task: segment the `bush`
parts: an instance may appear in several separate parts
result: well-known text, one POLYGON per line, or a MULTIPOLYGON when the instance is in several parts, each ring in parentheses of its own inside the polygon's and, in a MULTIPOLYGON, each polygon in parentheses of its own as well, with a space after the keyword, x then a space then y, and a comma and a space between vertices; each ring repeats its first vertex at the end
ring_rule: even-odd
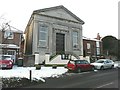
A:
POLYGON ((55 69, 57 68, 57 65, 53 65, 52 68, 55 69))
POLYGON ((11 78, 2 78, 2 88, 14 88, 18 87, 16 88, 20 87, 24 87, 29 85, 33 85, 39 83, 44 83, 40 80, 34 80, 30 81, 30 80, 26 78, 13 77, 11 78))
POLYGON ((36 66, 35 64, 36 70, 40 70, 41 69, 41 65, 37 64, 36 66))

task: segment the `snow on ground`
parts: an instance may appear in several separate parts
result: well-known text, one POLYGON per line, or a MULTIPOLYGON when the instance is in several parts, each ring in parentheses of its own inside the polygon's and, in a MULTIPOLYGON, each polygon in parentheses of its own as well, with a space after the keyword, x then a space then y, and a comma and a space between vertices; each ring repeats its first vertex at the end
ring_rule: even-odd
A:
MULTIPOLYGON (((40 70, 36 70, 36 68, 34 67, 20 67, 14 66, 13 69, 4 70, 0 70, 0 78, 6 78, 15 77, 26 78, 30 79, 30 69, 32 72, 32 81, 34 79, 43 80, 41 81, 45 82, 43 78, 52 77, 58 77, 68 71, 67 70, 67 69, 63 67, 57 67, 57 69, 53 69, 52 67, 46 67, 42 66, 40 70)), ((114 65, 114 69, 115 68, 119 66, 117 61, 114 65)))
POLYGON ((34 67, 20 67, 14 66, 13 69, 4 70, 0 70, 0 78, 6 78, 15 77, 19 77, 24 78, 22 77, 30 79, 30 69, 32 72, 32 79, 36 79, 41 80, 44 82, 45 82, 43 78, 52 77, 57 77, 65 73, 66 71, 67 73, 67 69, 63 67, 57 67, 57 69, 53 69, 52 67, 43 67, 45 66, 41 67, 41 69, 40 70, 36 70, 36 68, 34 67))

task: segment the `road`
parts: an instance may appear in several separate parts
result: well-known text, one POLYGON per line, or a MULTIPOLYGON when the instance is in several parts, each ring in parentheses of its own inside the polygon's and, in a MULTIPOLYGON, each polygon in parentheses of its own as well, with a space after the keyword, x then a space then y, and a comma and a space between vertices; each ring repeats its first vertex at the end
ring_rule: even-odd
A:
POLYGON ((2 89, 2 78, 0 76, 0 90, 2 89))
POLYGON ((58 78, 50 78, 46 79, 46 82, 45 83, 32 86, 26 87, 27 88, 91 88, 91 89, 95 88, 93 89, 98 88, 118 88, 118 69, 110 69, 106 70, 99 70, 96 72, 92 71, 79 73, 67 73, 64 75, 58 78))

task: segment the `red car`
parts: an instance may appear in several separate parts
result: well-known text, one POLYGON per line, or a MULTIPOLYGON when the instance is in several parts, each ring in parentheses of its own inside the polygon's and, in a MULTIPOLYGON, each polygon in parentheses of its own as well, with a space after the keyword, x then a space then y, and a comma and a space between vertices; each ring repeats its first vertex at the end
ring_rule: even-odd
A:
POLYGON ((82 71, 94 70, 94 65, 92 65, 86 60, 70 60, 67 65, 68 70, 70 71, 74 71, 80 73, 82 71))
POLYGON ((4 56, 0 56, 0 68, 2 69, 7 68, 5 69, 9 68, 7 69, 12 69, 13 65, 13 61, 10 57, 4 56))

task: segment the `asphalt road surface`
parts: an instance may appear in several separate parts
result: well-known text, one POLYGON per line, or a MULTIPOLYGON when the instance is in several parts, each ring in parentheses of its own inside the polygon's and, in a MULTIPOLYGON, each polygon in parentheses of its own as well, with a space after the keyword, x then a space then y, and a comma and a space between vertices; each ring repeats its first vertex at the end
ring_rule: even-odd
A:
POLYGON ((2 89, 2 78, 0 78, 0 90, 2 89))
POLYGON ((119 88, 118 85, 118 81, 120 77, 118 77, 118 69, 109 69, 107 70, 99 70, 95 72, 93 71, 78 73, 67 73, 64 75, 58 78, 50 78, 46 79, 46 82, 45 83, 32 86, 25 87, 28 88, 90 88, 95 90, 96 87, 96 89, 99 88, 119 88))

